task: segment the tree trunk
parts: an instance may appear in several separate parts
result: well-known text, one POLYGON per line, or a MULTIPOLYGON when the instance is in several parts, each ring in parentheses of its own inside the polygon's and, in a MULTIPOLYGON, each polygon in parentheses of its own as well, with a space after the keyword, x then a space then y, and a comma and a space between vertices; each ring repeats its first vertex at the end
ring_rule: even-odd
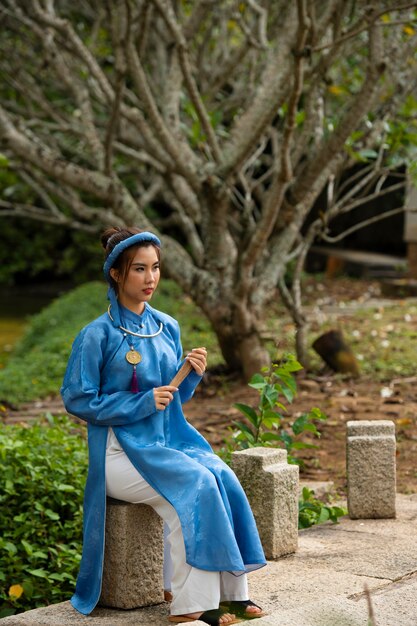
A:
POLYGON ((271 360, 267 350, 264 346, 254 317, 252 317, 252 323, 250 329, 240 329, 234 324, 228 323, 223 319, 215 317, 210 319, 212 325, 217 337, 222 354, 227 365, 233 370, 241 373, 245 381, 249 381, 254 373, 260 372, 261 368, 269 365, 271 360))
POLYGON ((308 330, 309 326, 305 319, 301 319, 303 320, 296 322, 296 335, 295 339, 296 343, 296 355, 298 360, 305 369, 305 370, 309 370, 310 362, 308 355, 307 344, 308 330))

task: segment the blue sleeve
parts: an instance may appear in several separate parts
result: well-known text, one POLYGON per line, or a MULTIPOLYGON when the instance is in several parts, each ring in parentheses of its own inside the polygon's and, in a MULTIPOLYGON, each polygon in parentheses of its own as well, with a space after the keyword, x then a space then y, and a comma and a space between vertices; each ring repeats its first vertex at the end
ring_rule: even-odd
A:
POLYGON ((107 340, 105 333, 98 330, 86 328, 79 334, 74 343, 62 386, 61 393, 65 407, 69 413, 95 425, 112 426, 122 426, 134 423, 151 415, 157 411, 154 399, 153 389, 139 393, 133 393, 129 391, 123 391, 107 394, 101 392, 101 371, 103 364, 103 355, 107 340))
MULTIPOLYGON (((202 379, 202 376, 198 375, 196 371, 193 369, 179 386, 179 391, 181 403, 185 403, 193 397, 196 388, 202 379)), ((178 363, 177 372, 185 360, 182 360, 183 350, 181 342, 179 325, 176 323, 175 327, 171 330, 174 337, 177 355, 177 361, 178 363)))

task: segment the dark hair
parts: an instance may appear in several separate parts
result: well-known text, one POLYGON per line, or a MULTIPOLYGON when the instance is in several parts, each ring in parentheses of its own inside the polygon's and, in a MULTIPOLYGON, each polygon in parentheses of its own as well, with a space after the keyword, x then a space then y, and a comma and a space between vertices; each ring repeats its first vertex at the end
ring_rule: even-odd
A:
MULTIPOLYGON (((160 263, 160 248, 154 243, 150 241, 145 241, 130 246, 121 252, 114 263, 112 267, 118 271, 121 278, 121 284, 124 285, 136 252, 141 247, 147 247, 152 246, 155 250, 160 263)), ((101 243, 105 251, 105 259, 109 256, 117 244, 134 235, 145 231, 136 227, 112 227, 105 230, 101 236, 101 243)), ((110 281, 113 288, 114 288, 117 294, 119 285, 110 275, 110 281)))

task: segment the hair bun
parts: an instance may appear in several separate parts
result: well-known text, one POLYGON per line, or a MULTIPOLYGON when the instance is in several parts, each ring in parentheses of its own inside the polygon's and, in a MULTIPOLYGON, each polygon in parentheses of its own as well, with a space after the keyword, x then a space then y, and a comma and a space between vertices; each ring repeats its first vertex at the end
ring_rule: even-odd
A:
POLYGON ((109 242, 112 237, 120 232, 121 229, 117 227, 110 227, 103 232, 100 239, 103 247, 106 251, 109 242))

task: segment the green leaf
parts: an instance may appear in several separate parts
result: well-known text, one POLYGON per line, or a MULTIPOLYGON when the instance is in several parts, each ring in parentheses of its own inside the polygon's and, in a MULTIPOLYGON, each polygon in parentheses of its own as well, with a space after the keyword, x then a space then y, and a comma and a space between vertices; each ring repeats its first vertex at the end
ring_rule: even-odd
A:
POLYGON ((32 553, 33 558, 42 559, 48 559, 49 557, 49 555, 43 551, 37 550, 32 553))
POLYGON ((292 426, 292 429, 295 435, 298 435, 304 431, 308 422, 309 418, 307 414, 305 413, 304 413, 295 420, 292 426))
POLYGON ((247 405, 239 403, 235 403, 233 406, 238 409, 241 413, 245 415, 254 426, 257 427, 259 420, 258 416, 255 410, 251 407, 247 405))
POLYGON ((287 432, 283 431, 281 434, 281 439, 284 443, 288 451, 293 445, 293 439, 287 432))
POLYGON ((311 490, 307 487, 303 487, 302 492, 302 494, 303 500, 307 501, 308 500, 313 496, 314 496, 314 490, 311 490))
POLYGON ((22 584, 23 589, 26 596, 29 600, 32 597, 34 592, 34 588, 33 584, 29 581, 24 581, 22 584))
POLYGON ((323 421, 327 420, 327 415, 320 409, 316 407, 315 407, 310 410, 309 414, 308 414, 311 420, 314 419, 318 420, 323 421))
POLYGON ((41 578, 46 578, 48 577, 48 573, 46 570, 42 569, 38 568, 40 569, 29 570, 31 569, 25 570, 29 573, 34 576, 41 578))
POLYGON ((286 399, 289 403, 292 403, 293 399, 294 399, 295 395, 294 391, 289 386, 285 385, 283 385, 282 388, 282 392, 286 399))
POLYGON ((281 421, 279 417, 277 416, 276 416, 272 418, 264 418, 262 421, 262 425, 266 428, 271 429, 271 428, 279 426, 279 425, 281 421))
POLYGON ((271 408, 276 405, 275 404, 279 395, 277 390, 274 386, 270 385, 269 385, 264 389, 263 396, 266 401, 271 408))
POLYGON ((33 548, 31 544, 27 541, 24 539, 23 539, 20 541, 29 557, 30 556, 33 554, 33 548))
POLYGON ((323 507, 321 510, 317 523, 320 524, 325 522, 329 520, 330 516, 329 510, 327 507, 323 507))
POLYGON ((17 552, 17 550, 16 545, 8 541, 6 541, 3 548, 11 554, 16 554, 17 552))
POLYGON ((237 431, 233 436, 236 441, 243 442, 247 442, 253 444, 255 443, 255 438, 253 434, 249 432, 247 432, 237 431))
POLYGON ((282 441, 281 435, 280 435, 277 433, 268 432, 266 433, 262 433, 261 437, 262 441, 282 441))
POLYGON ((253 436, 253 432, 252 431, 247 424, 244 423, 239 421, 234 421, 233 424, 238 428, 245 433, 249 434, 253 436))
POLYGON ((50 575, 49 574, 49 579, 52 580, 62 581, 65 580, 65 576, 64 574, 54 573, 50 575))
POLYGON ((57 491, 68 492, 73 492, 75 491, 75 487, 73 485, 63 484, 58 484, 56 488, 59 490, 57 491))
POLYGON ((50 509, 45 509, 45 515, 50 519, 56 521, 60 519, 60 518, 59 514, 55 512, 50 509))
POLYGON ((265 377, 258 373, 255 373, 250 380, 249 385, 251 387, 258 389, 258 388, 262 388, 266 383, 265 377))

